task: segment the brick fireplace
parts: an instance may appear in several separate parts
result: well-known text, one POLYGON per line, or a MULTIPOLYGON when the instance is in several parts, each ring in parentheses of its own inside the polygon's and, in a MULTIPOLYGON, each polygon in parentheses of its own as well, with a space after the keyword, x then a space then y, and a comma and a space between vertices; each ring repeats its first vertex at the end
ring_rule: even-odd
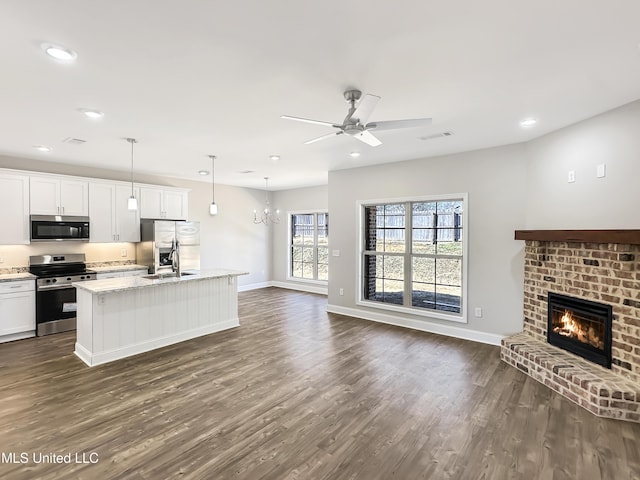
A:
POLYGON ((516 231, 516 240, 525 240, 524 288, 524 332, 503 339, 501 353, 503 360, 597 415, 640 422, 640 230, 593 230, 589 231, 516 231), (548 344, 549 293, 585 301, 595 305, 599 304, 611 310, 611 370, 548 344))

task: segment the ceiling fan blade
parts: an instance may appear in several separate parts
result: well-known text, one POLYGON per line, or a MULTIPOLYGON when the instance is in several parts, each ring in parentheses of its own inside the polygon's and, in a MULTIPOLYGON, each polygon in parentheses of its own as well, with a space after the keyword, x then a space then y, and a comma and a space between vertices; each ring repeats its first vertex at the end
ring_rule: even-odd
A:
POLYGON ((371 114, 375 108, 381 97, 373 95, 367 93, 360 102, 358 106, 354 112, 350 117, 350 119, 357 119, 360 124, 365 124, 371 114))
POLYGON ((411 128, 428 126, 432 124, 432 118, 422 118, 420 119, 416 119, 398 120, 388 121, 372 122, 366 125, 366 130, 386 130, 407 128, 411 128))
POLYGON ((372 134, 366 130, 365 130, 356 135, 352 136, 355 138, 373 147, 379 146, 383 143, 372 134))
POLYGON ((280 118, 284 119, 297 121, 314 124, 329 126, 335 127, 339 127, 341 126, 330 122, 308 119, 297 117, 290 116, 286 115, 282 115, 280 118))
POLYGON ((303 143, 305 144, 309 144, 329 138, 334 136, 344 134, 342 133, 344 132, 340 131, 338 132, 333 132, 307 141, 303 143))

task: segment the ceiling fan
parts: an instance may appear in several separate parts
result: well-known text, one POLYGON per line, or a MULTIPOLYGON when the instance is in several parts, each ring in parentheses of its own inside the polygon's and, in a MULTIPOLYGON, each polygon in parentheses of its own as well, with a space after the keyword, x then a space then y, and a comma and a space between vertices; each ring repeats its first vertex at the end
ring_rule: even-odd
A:
POLYGON ((372 122, 366 123, 381 97, 367 93, 361 101, 362 94, 360 90, 352 89, 344 92, 344 97, 350 105, 348 113, 342 124, 328 122, 284 115, 280 117, 284 119, 329 126, 339 130, 304 142, 304 144, 309 144, 338 135, 347 134, 373 147, 381 145, 381 141, 373 135, 372 131, 420 127, 430 125, 433 119, 429 118, 372 122))

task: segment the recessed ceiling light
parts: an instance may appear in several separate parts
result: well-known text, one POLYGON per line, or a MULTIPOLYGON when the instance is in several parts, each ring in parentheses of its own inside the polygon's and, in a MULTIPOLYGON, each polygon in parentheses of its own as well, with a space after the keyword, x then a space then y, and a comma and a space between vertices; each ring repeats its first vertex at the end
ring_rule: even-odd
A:
POLYGON ((537 122, 537 120, 533 118, 529 118, 525 119, 520 122, 520 126, 524 128, 528 128, 534 126, 537 122))
POLYGON ((204 176, 210 175, 208 174, 211 173, 207 170, 199 170, 198 173, 199 175, 204 176))
POLYGON ((104 113, 100 111, 97 110, 87 109, 82 108, 78 110, 86 116, 92 119, 98 119, 103 117, 104 113))
POLYGON ((352 152, 349 153, 349 154, 352 158, 356 158, 360 156, 361 154, 360 152, 354 151, 352 152))
POLYGON ((49 152, 52 150, 50 147, 42 145, 34 145, 33 147, 38 150, 42 152, 48 153, 49 152))
POLYGON ((280 158, 280 156, 278 155, 271 155, 269 156, 270 160, 274 161, 278 161, 280 158))
POLYGON ((77 53, 70 49, 58 45, 48 44, 43 44, 42 47, 46 54, 57 60, 64 61, 74 61, 77 57, 77 53))

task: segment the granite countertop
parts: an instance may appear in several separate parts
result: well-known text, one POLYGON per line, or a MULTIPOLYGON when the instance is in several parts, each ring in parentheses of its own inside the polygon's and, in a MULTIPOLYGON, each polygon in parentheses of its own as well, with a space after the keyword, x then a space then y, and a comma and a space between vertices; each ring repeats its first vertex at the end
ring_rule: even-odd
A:
POLYGON ((78 282, 71 284, 78 289, 84 290, 96 294, 103 294, 167 284, 194 281, 221 277, 247 275, 250 272, 228 269, 211 269, 207 270, 188 272, 183 272, 182 277, 171 277, 149 278, 154 276, 143 276, 125 277, 78 282))
POLYGON ((94 271, 97 273, 106 273, 127 271, 142 270, 148 270, 148 267, 146 266, 134 264, 127 264, 125 265, 98 266, 87 266, 88 270, 94 271))
POLYGON ((8 282, 24 280, 34 280, 38 277, 28 272, 23 272, 19 273, 0 274, 0 282, 8 282))

